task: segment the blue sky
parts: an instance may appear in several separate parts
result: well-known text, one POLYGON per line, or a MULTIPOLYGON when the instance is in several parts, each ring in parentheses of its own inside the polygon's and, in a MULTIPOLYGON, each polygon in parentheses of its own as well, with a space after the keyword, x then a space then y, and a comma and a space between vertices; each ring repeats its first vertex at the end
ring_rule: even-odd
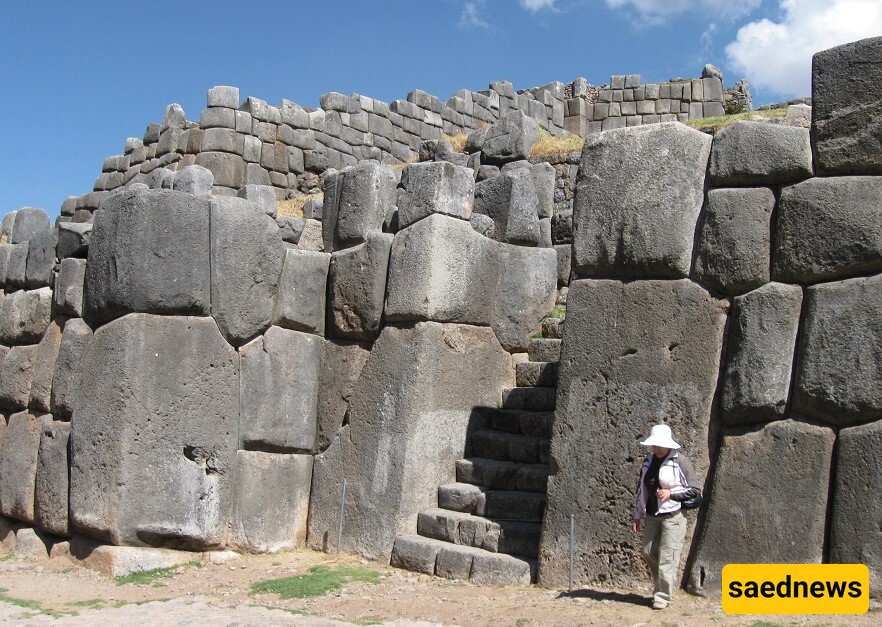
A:
POLYGON ((390 102, 419 87, 446 100, 458 88, 483 89, 493 80, 510 80, 517 89, 583 77, 595 84, 607 83, 611 74, 640 73, 646 82, 698 75, 706 62, 722 67, 727 87, 743 76, 750 80, 757 105, 808 94, 811 53, 853 39, 882 34, 882 4, 877 0, 562 0, 488 0, 258 1, 136 1, 4 0, 0 23, 0 60, 5 89, 0 105, 3 149, 0 158, 0 214, 26 205, 42 207, 55 217, 65 197, 90 192, 105 156, 121 154, 126 137, 141 137, 148 123, 161 120, 166 105, 175 101, 184 107, 188 119, 198 120, 210 86, 237 85, 242 96, 256 96, 277 105, 283 97, 305 106, 317 106, 322 92, 355 92, 390 102))

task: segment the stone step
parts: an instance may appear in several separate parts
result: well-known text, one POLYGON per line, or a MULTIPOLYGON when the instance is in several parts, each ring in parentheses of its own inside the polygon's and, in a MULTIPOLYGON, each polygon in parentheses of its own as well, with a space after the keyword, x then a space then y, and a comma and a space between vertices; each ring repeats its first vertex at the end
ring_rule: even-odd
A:
POLYGON ((517 387, 503 390, 503 399, 502 408, 507 409, 520 409, 541 412, 552 411, 555 409, 556 397, 556 388, 548 387, 517 387))
POLYGON ((418 517, 418 535, 463 546, 478 548, 492 552, 497 552, 535 558, 538 554, 538 546, 542 523, 536 521, 496 520, 440 508, 434 508, 420 513, 418 517))
POLYGON ((550 434, 552 421, 554 416, 554 412, 537 412, 533 411, 490 408, 482 408, 485 428, 512 433, 548 438, 550 434))
POLYGON ((548 439, 532 436, 508 433, 496 430, 481 430, 471 433, 470 438, 470 449, 474 456, 491 459, 524 463, 549 463, 549 449, 550 443, 548 439))
POLYGON ((547 480, 549 473, 549 466, 545 464, 525 464, 474 457, 456 461, 456 472, 457 482, 475 484, 489 489, 506 490, 517 490, 544 493, 547 488, 547 480))
POLYGON ((560 353, 561 339, 540 338, 535 339, 531 339, 528 348, 528 356, 530 361, 543 362, 555 362, 560 360, 560 353))
POLYGON ((558 371, 558 362, 546 362, 529 361, 516 364, 516 383, 518 387, 553 387, 557 385, 558 371))
POLYGON ((564 320, 559 318, 547 318, 542 321, 542 334, 545 339, 562 339, 563 326, 564 320))
POLYGON ((390 566, 451 579, 467 580, 472 583, 488 585, 527 584, 535 581, 536 560, 492 552, 481 549, 453 544, 417 535, 405 535, 396 537, 390 562, 390 566))

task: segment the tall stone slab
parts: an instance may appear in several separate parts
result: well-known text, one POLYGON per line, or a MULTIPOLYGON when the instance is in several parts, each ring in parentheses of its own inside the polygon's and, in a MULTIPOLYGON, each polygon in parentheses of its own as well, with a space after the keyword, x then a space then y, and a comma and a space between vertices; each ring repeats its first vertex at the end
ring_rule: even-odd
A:
POLYGON ((878 349, 882 340, 882 274, 866 278, 859 278, 813 286, 806 290, 804 323, 797 352, 797 361, 793 397, 793 410, 833 425, 848 426, 876 420, 882 412, 882 356, 878 349))
POLYGON ((33 374, 30 389, 30 397, 28 406, 43 413, 49 413, 51 409, 51 392, 55 366, 61 343, 65 319, 60 317, 52 321, 38 346, 34 357, 33 374))
POLYGON ((103 202, 101 211, 96 214, 87 267, 84 297, 85 318, 95 324, 101 324, 130 312, 162 314, 209 315, 210 308, 209 200, 181 192, 166 190, 126 190, 113 195, 103 202))
POLYGON ((41 433, 45 416, 31 412, 24 411, 10 415, 0 448, 0 514, 18 521, 34 524, 34 508, 35 482, 41 433))
POLYGON ((319 379, 321 383, 318 392, 315 452, 319 453, 325 451, 330 445, 337 433, 349 420, 350 401, 370 352, 370 346, 362 343, 331 340, 322 340, 321 369, 319 379))
POLYGON ((35 364, 38 346, 12 346, 5 355, 0 372, 0 405, 14 411, 22 410, 28 406, 35 368, 35 364))
POLYGON ((83 366, 93 335, 91 328, 80 318, 68 320, 65 324, 52 378, 50 409, 55 418, 68 420, 72 417, 76 400, 79 396, 81 376, 90 377, 90 373, 83 371, 83 366))
POLYGON ((83 308, 83 293, 85 277, 86 259, 64 258, 59 265, 59 270, 56 276, 53 294, 53 304, 58 314, 74 317, 81 317, 83 308))
POLYGON ((369 233, 380 233, 387 213, 391 207, 395 206, 397 180, 390 166, 373 162, 365 162, 327 176, 324 185, 325 194, 323 206, 323 235, 325 251, 334 251, 364 243, 369 233))
POLYGON ((210 255, 211 281, 211 312, 226 340, 236 347, 246 343, 269 328, 272 320, 280 277, 285 256, 285 248, 274 220, 263 212, 258 205, 238 198, 220 197, 211 201, 211 251, 210 255))
POLYGON ((882 99, 878 87, 882 79, 882 37, 874 37, 836 47, 814 54, 812 68, 812 136, 818 174, 882 174, 882 99))
POLYGON ((148 314, 131 314, 109 323, 96 331, 81 369, 92 376, 82 378, 80 396, 75 405, 71 443, 71 478, 70 501, 71 520, 74 531, 112 544, 197 549, 223 547, 230 510, 234 459, 238 443, 239 399, 239 371, 237 354, 222 337, 213 318, 161 317, 148 314))
POLYGON ((324 336, 325 328, 327 281, 331 255, 327 253, 295 249, 286 249, 276 301, 273 321, 274 325, 324 336))
POLYGON ((551 436, 552 475, 548 479, 548 498, 539 550, 539 582, 553 587, 568 581, 568 545, 570 514, 576 514, 576 582, 625 582, 644 577, 645 568, 639 547, 627 523, 634 506, 634 486, 645 450, 639 443, 654 423, 667 422, 694 464, 699 475, 705 477, 708 466, 708 430, 717 379, 726 315, 726 305, 689 280, 620 282, 608 280, 581 280, 571 283, 568 295, 568 313, 563 333, 555 418, 551 436))
POLYGON ((9 237, 10 244, 17 244, 29 241, 34 236, 50 228, 50 221, 47 213, 42 208, 28 207, 23 207, 15 212, 14 220, 9 237))
POLYGON ((877 598, 882 594, 882 530, 877 522, 882 519, 882 501, 875 486, 882 484, 882 458, 878 453, 882 448, 882 421, 877 421, 869 424, 840 430, 837 442, 837 463, 831 520, 830 543, 830 563, 864 563, 870 570, 870 594, 877 598))
POLYGON ((475 187, 474 213, 489 216, 494 222, 493 236, 497 241, 536 247, 540 239, 540 231, 537 210, 538 201, 530 168, 517 168, 478 183, 475 187))
POLYGON ((418 512, 436 503, 438 486, 454 480, 455 461, 464 455, 467 430, 475 407, 498 405, 502 389, 511 380, 511 361, 489 328, 421 321, 406 329, 387 325, 373 347, 350 401, 349 423, 340 430, 327 450, 315 457, 309 520, 309 547, 335 547, 342 481, 347 480, 346 508, 344 513, 342 550, 356 552, 371 558, 388 558, 397 533, 415 533, 418 512))
POLYGON ((321 359, 321 337, 271 326, 267 333, 239 349, 241 362, 240 391, 240 448, 273 452, 312 452, 316 431, 316 415, 321 359))
POLYGON ((35 478, 35 523, 42 530, 57 536, 65 537, 69 535, 69 441, 72 423, 52 420, 48 415, 42 426, 35 478))
POLYGON ((705 175, 712 139, 707 135, 678 123, 661 123, 594 134, 585 142, 574 203, 573 228, 573 268, 578 278, 598 277, 680 278, 688 276, 691 266, 695 227, 703 204, 705 175))
POLYGON ((695 557, 688 575, 690 586, 720 594, 723 565, 734 563, 821 563, 823 555, 828 492, 835 435, 831 429, 792 420, 772 422, 757 431, 740 434, 731 433, 724 436, 716 461, 713 483, 708 491, 710 498, 695 557))

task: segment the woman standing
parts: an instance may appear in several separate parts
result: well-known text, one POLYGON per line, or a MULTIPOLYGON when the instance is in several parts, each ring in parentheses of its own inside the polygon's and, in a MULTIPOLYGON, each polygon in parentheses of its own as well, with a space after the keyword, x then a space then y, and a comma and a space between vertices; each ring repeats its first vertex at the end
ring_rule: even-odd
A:
POLYGON ((632 530, 639 534, 641 518, 643 522, 643 555, 650 569, 654 587, 652 608, 659 610, 667 608, 671 603, 682 549, 686 533, 686 519, 681 510, 680 501, 695 495, 696 489, 689 486, 696 486, 693 465, 684 454, 679 452, 681 446, 673 440, 671 429, 668 425, 660 424, 652 427, 650 436, 640 444, 650 447, 650 451, 644 459, 637 488, 636 504, 633 516, 632 530))

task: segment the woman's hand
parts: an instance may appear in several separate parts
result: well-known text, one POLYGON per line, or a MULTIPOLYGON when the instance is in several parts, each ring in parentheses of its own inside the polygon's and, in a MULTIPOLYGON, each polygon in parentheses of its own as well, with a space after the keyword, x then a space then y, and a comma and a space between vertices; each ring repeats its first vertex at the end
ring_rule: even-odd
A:
POLYGON ((640 531, 640 521, 638 520, 634 520, 636 521, 632 521, 632 525, 631 527, 633 532, 635 533, 639 533, 640 531))
POLYGON ((656 491, 656 496, 659 502, 661 502, 669 499, 671 495, 671 489, 661 488, 656 491))

